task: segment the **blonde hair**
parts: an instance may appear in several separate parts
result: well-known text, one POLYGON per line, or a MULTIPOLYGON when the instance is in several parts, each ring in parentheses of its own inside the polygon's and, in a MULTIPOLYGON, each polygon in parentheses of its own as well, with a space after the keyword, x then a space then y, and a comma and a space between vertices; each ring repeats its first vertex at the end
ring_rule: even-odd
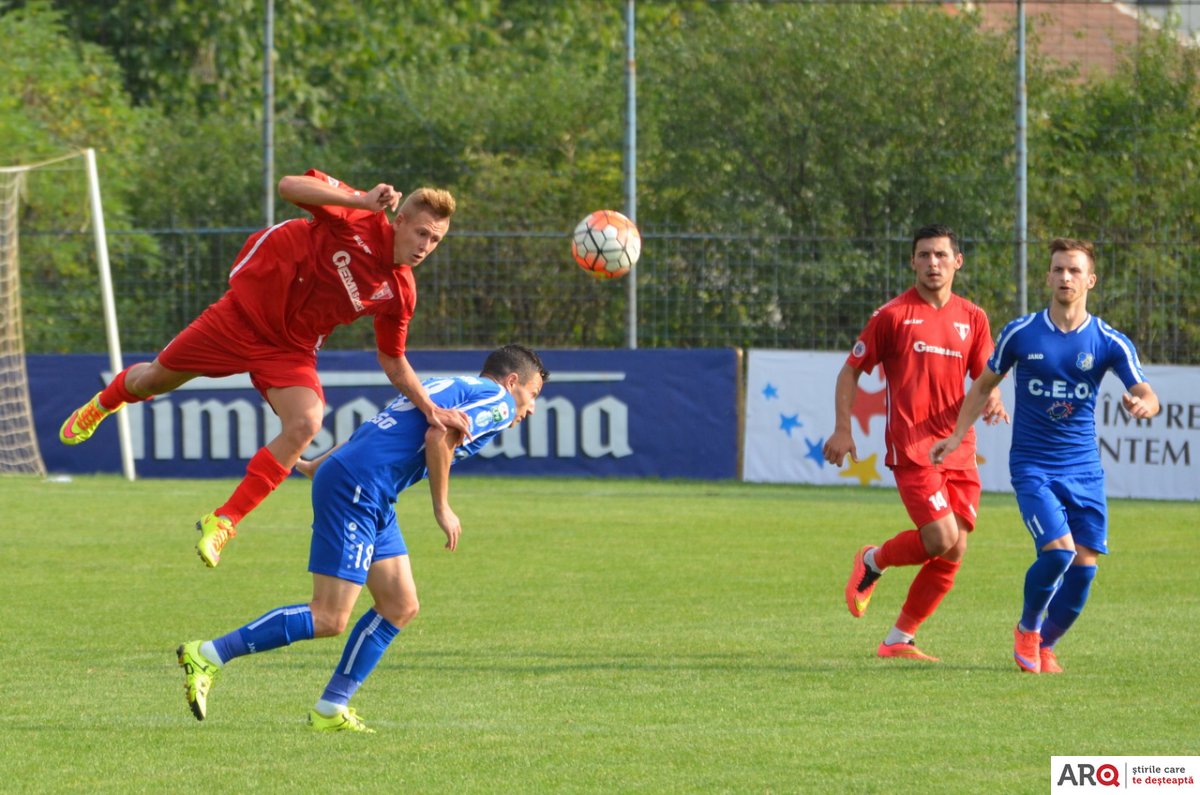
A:
POLYGON ((399 213, 408 217, 422 211, 426 211, 440 219, 449 219, 454 213, 456 209, 456 202, 452 194, 448 190, 427 187, 423 187, 416 190, 407 196, 399 209, 399 213))

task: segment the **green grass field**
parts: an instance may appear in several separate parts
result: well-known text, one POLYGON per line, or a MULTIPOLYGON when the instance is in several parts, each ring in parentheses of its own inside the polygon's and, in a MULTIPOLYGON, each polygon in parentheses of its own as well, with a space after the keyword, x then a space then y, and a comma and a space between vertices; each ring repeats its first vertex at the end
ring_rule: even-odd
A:
POLYGON ((0 662, 0 790, 7 792, 320 792, 488 793, 597 792, 1034 793, 1048 790, 1050 755, 1184 755, 1200 749, 1196 693, 1200 691, 1199 503, 1112 501, 1111 544, 1084 616, 1058 649, 1067 675, 1036 677, 1017 673, 1009 652, 1031 545, 1008 495, 985 495, 981 521, 957 585, 919 637, 942 664, 877 659, 873 653, 899 609, 914 569, 889 571, 864 619, 851 619, 841 597, 854 550, 908 526, 892 490, 638 481, 458 478, 451 498, 466 528, 458 553, 445 552, 423 487, 406 494, 398 507, 418 582, 422 609, 353 701, 377 735, 313 735, 303 721, 340 655, 342 638, 312 641, 231 662, 210 696, 208 721, 196 722, 185 705, 174 649, 183 640, 221 635, 279 605, 308 601, 308 484, 293 478, 246 520, 218 570, 205 570, 193 552, 195 518, 229 493, 230 481, 139 481, 90 476, 66 483, 0 478, 0 662))

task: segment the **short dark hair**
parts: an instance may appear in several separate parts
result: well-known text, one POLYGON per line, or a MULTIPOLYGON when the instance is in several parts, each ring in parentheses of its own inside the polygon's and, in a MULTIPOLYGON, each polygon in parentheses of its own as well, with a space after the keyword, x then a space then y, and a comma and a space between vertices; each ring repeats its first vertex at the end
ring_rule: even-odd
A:
POLYGON ((1049 247, 1052 258, 1055 253, 1062 252, 1078 251, 1083 253, 1087 256, 1092 272, 1095 273, 1095 254, 1094 245, 1091 241, 1061 237, 1052 240, 1049 247))
POLYGON ((950 240, 952 251, 956 255, 960 253, 960 243, 957 235, 950 227, 940 224, 931 224, 919 228, 914 234, 912 242, 912 255, 915 255, 917 245, 919 241, 927 239, 944 237, 950 240))
POLYGON ((541 375, 543 382, 549 379, 549 374, 538 354, 528 347, 518 344, 508 344, 489 353, 480 375, 499 379, 511 373, 517 373, 521 384, 527 383, 534 374, 541 375))

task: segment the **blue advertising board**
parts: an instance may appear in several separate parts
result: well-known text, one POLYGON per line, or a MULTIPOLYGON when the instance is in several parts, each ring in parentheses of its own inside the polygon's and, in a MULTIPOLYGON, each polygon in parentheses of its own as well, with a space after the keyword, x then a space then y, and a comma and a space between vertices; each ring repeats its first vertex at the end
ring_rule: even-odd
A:
MULTIPOLYGON (((503 434, 481 454, 462 463, 458 472, 480 474, 600 476, 723 479, 737 478, 739 357, 735 349, 649 349, 645 350, 553 350, 540 352, 551 375, 531 417, 503 434)), ((198 378, 172 393, 128 407, 136 469, 140 477, 241 477, 248 459, 279 431, 278 418, 244 375, 220 379, 198 378)), ((69 448, 57 441, 58 428, 68 414, 106 384, 113 374, 104 355, 29 355, 27 362, 36 425, 43 458, 50 473, 121 472, 116 421, 107 420, 87 443, 69 448)), ((327 400, 325 424, 305 456, 318 455, 346 438, 397 394, 380 369, 373 352, 327 352, 320 354, 319 369, 327 400)), ((421 377, 478 372, 488 351, 409 351, 408 358, 421 377)), ((149 360, 150 356, 127 356, 126 363, 149 360)))

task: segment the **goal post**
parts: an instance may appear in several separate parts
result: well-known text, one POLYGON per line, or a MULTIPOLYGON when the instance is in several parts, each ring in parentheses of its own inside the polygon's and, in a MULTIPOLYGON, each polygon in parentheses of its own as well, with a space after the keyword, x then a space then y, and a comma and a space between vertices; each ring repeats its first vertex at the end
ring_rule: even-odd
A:
POLYGON ((20 299, 20 276, 17 264, 19 257, 17 232, 20 196, 24 180, 24 172, 5 169, 0 171, 0 473, 47 475, 34 427, 25 361, 20 299))
MULTIPOLYGON (((87 167, 89 197, 91 206, 96 251, 100 282, 104 320, 110 365, 114 377, 124 369, 117 320, 115 298, 112 283, 106 232, 99 186, 98 173, 94 149, 89 147, 84 151, 87 167)), ((117 413, 118 430, 123 474, 130 481, 136 480, 129 416, 127 411, 117 413)))
MULTIPOLYGON (((85 159, 91 217, 99 275, 102 306, 110 366, 114 374, 123 370, 122 357, 95 153, 94 148, 86 149, 37 163, 0 167, 0 473, 24 473, 46 475, 35 428, 25 358, 23 322, 20 303, 19 210, 26 174, 32 170, 77 157, 85 159)), ((117 420, 123 475, 130 481, 136 478, 128 412, 119 412, 117 420)))

